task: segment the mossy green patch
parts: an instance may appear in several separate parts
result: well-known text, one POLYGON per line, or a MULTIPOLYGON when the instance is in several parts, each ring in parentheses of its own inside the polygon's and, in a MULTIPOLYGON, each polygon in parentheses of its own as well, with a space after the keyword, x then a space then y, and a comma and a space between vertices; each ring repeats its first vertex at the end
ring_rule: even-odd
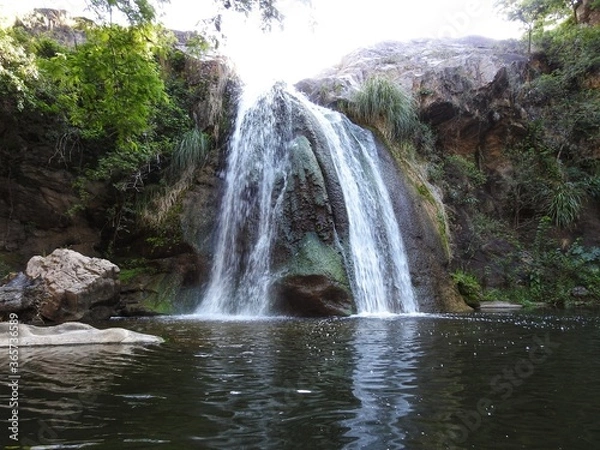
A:
POLYGON ((460 293, 468 305, 474 308, 478 308, 480 306, 480 302, 482 298, 482 288, 478 281, 473 275, 461 270, 458 270, 451 275, 460 293))
POLYGON ((179 276, 167 273, 161 273, 152 277, 152 281, 146 287, 150 294, 138 303, 144 309, 154 313, 163 314, 173 314, 177 312, 174 304, 181 287, 181 280, 179 276))
POLYGON ((292 257, 286 269, 287 274, 292 275, 305 275, 322 274, 339 283, 348 287, 349 283, 342 256, 336 249, 323 243, 315 233, 307 233, 299 245, 297 253, 292 257))

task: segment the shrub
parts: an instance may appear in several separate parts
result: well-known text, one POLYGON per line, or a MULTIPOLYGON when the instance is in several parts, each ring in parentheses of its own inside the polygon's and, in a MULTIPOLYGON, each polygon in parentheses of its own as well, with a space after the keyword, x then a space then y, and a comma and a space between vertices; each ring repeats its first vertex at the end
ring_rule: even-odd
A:
POLYGON ((380 77, 372 77, 367 80, 355 96, 349 107, 350 113, 356 120, 381 130, 388 139, 397 140, 411 138, 418 129, 419 124, 414 99, 400 87, 388 79, 380 77))
POLYGON ((169 177, 172 179, 178 179, 187 171, 192 171, 205 163, 210 147, 210 140, 208 136, 196 128, 186 131, 176 146, 172 156, 169 168, 169 177))
POLYGON ((555 225, 561 227, 565 227, 569 225, 577 219, 581 211, 585 192, 580 183, 565 181, 556 184, 548 193, 548 212, 555 225))
POLYGON ((463 297, 468 305, 474 308, 478 308, 480 306, 480 302, 482 298, 482 289, 480 284, 476 277, 464 271, 459 269, 451 275, 460 293, 463 297))

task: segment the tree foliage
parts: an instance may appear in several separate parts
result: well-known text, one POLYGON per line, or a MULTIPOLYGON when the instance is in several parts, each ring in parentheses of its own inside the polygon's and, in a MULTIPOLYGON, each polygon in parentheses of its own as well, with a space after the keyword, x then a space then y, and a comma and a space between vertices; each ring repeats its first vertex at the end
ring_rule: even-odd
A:
POLYGON ((541 27, 572 17, 575 23, 577 22, 576 9, 581 5, 581 0, 497 0, 496 5, 504 14, 508 20, 521 22, 525 25, 527 29, 541 27))
POLYGON ((571 3, 570 0, 497 0, 495 4, 508 20, 513 21, 520 22, 526 30, 528 41, 528 49, 531 54, 531 48, 534 31, 544 30, 547 25, 555 24, 558 20, 565 18, 565 8, 568 3, 571 3))
POLYGON ((25 106, 27 102, 32 100, 31 86, 38 77, 38 70, 35 60, 35 56, 27 51, 24 47, 15 40, 7 30, 0 29, 0 95, 5 103, 12 100, 13 105, 9 105, 21 111, 25 106))
POLYGON ((167 101, 164 84, 154 54, 158 37, 156 29, 150 26, 125 27, 111 25, 89 29, 87 42, 70 53, 57 55, 45 66, 61 87, 61 93, 58 99, 60 107, 68 114, 70 122, 81 129, 90 137, 96 136, 100 133, 115 134, 118 146, 124 146, 133 141, 143 133, 148 131, 150 118, 157 107, 167 101))
MULTIPOLYGON (((151 1, 147 0, 85 0, 89 8, 96 14, 97 18, 104 21, 107 17, 111 23, 114 12, 120 12, 126 17, 130 24, 137 25, 145 24, 154 22, 156 17, 156 8, 151 1)), ((167 2, 169 0, 155 0, 159 4, 167 2)))

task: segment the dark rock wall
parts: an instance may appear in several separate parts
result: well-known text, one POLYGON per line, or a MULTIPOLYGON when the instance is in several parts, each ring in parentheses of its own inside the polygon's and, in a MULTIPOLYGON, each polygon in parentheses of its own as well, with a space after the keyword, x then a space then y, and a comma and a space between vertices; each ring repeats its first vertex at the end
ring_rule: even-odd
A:
POLYGON ((419 307, 421 312, 463 311, 468 309, 450 281, 448 274, 450 259, 436 217, 432 214, 430 209, 432 205, 415 188, 403 170, 397 163, 383 144, 378 143, 378 147, 383 179, 390 192, 394 208, 402 234, 405 248, 409 262, 411 279, 419 307))

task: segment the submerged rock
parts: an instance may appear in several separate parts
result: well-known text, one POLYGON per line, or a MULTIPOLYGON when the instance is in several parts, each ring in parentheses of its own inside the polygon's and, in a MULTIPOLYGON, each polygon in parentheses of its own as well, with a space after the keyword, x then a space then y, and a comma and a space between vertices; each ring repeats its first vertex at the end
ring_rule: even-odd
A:
MULTIPOLYGON (((72 322, 49 327, 18 324, 18 347, 39 346, 74 345, 107 344, 156 344, 164 342, 162 338, 155 336, 136 332, 120 328, 111 328, 100 330, 86 324, 72 322)), ((10 345, 9 323, 0 323, 0 347, 6 347, 10 345)))
POLYGON ((479 309, 483 311, 496 311, 511 310, 515 310, 522 309, 522 305, 516 304, 511 303, 503 301, 486 301, 480 303, 479 309))

